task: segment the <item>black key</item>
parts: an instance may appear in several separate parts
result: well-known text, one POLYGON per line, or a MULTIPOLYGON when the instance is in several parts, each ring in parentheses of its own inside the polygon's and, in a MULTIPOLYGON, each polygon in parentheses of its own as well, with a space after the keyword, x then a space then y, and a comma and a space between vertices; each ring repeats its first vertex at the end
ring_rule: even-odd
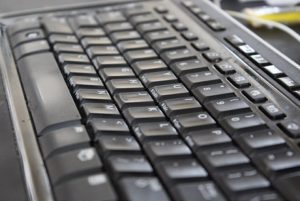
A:
POLYGON ((10 41, 11 41, 12 46, 15 47, 23 43, 37 41, 35 40, 40 40, 45 38, 44 32, 40 29, 30 29, 32 30, 27 30, 20 32, 19 32, 12 36, 10 41))
POLYGON ((111 38, 114 43, 117 43, 121 41, 132 40, 139 39, 141 38, 140 34, 136 31, 123 31, 121 32, 115 32, 111 34, 110 35, 111 38))
POLYGON ((135 75, 131 68, 127 67, 115 67, 113 68, 103 68, 99 70, 100 77, 105 81, 110 80, 108 79, 123 78, 134 78, 135 76, 135 75))
POLYGON ((175 128, 168 122, 163 121, 159 123, 141 123, 137 125, 133 128, 135 134, 141 141, 150 139, 169 138, 173 138, 177 136, 178 136, 178 134, 175 128))
POLYGON ((125 60, 122 56, 99 56, 95 58, 94 61, 96 68, 99 69, 105 67, 122 67, 127 66, 127 62, 125 60))
POLYGON ((222 98, 226 98, 234 96, 234 91, 230 88, 225 85, 226 84, 221 83, 219 84, 215 84, 211 85, 201 86, 196 88, 192 91, 193 93, 201 102, 202 103, 209 100, 217 99, 222 98))
POLYGON ((154 104, 154 102, 152 98, 147 91, 139 91, 137 92, 129 92, 119 93, 115 94, 114 99, 119 107, 119 108, 124 109, 129 107, 140 106, 153 106, 154 104))
POLYGON ((165 16, 164 14, 164 18, 167 22, 171 23, 179 21, 178 20, 178 18, 174 15, 170 14, 166 14, 165 16))
POLYGON ((225 28, 221 23, 214 20, 209 20, 211 21, 207 21, 207 24, 212 30, 220 32, 218 31, 224 31, 225 29, 225 28))
POLYGON ((79 45, 73 44, 69 44, 57 43, 53 46, 53 50, 58 54, 59 53, 84 53, 84 52, 81 46, 79 45))
POLYGON ((231 138, 220 128, 213 128, 211 129, 207 129, 203 130, 203 129, 190 132, 187 133, 185 137, 186 142, 188 143, 190 147, 192 147, 195 151, 199 149, 205 148, 211 146, 219 146, 223 144, 227 144, 231 142, 231 138))
POLYGON ((268 153, 262 154, 257 156, 257 163, 264 173, 270 177, 273 178, 275 177, 277 173, 285 171, 288 172, 289 170, 298 168, 299 170, 300 164, 300 155, 298 152, 294 151, 289 148, 283 148, 285 149, 273 150, 268 153))
POLYGON ((102 155, 104 154, 108 154, 112 152, 116 152, 123 153, 129 152, 134 153, 134 152, 139 153, 140 151, 141 150, 139 145, 133 136, 119 135, 104 135, 100 137, 99 138, 98 142, 98 146, 102 155))
POLYGON ((233 74, 236 72, 234 65, 230 63, 224 61, 222 62, 221 62, 217 64, 215 64, 215 66, 219 72, 226 75, 233 74))
POLYGON ((107 90, 103 89, 78 89, 77 91, 76 89, 75 96, 76 98, 80 103, 85 102, 112 102, 112 100, 107 90))
POLYGON ((250 89, 245 89, 243 92, 247 98, 251 100, 252 102, 257 103, 261 103, 266 101, 267 99, 265 95, 258 89, 254 88, 248 88, 250 89))
POLYGON ((188 49, 181 49, 179 50, 174 50, 168 51, 162 54, 161 56, 164 61, 168 64, 170 64, 174 62, 177 62, 190 59, 195 59, 196 57, 194 53, 188 49))
POLYGON ((180 83, 175 84, 163 85, 156 86, 150 89, 150 91, 152 95, 157 101, 161 101, 167 99, 181 97, 185 97, 189 96, 189 91, 180 83))
POLYGON ((156 60, 151 60, 139 61, 132 64, 132 68, 133 68, 136 74, 140 75, 142 73, 147 72, 151 72, 161 70, 166 70, 167 68, 166 64, 161 60, 159 59, 154 59, 156 60))
POLYGON ((226 37, 226 40, 230 42, 232 44, 236 46, 246 44, 244 42, 239 36, 235 35, 231 35, 231 36, 226 37))
POLYGON ((40 28, 40 23, 38 19, 36 18, 27 18, 23 20, 19 20, 15 22, 14 23, 14 24, 9 26, 8 28, 8 32, 10 36, 11 36, 19 32, 30 29, 40 28))
POLYGON ((88 126, 92 129, 94 137, 93 136, 94 139, 102 136, 103 135, 110 135, 114 134, 123 135, 129 135, 129 129, 126 123, 123 119, 117 118, 92 118, 88 120, 88 126))
POLYGON ((118 177, 119 175, 132 174, 136 174, 134 175, 140 174, 144 174, 142 175, 148 174, 152 174, 153 170, 150 164, 146 158, 142 155, 141 154, 135 155, 131 155, 120 154, 116 155, 113 155, 107 158, 107 162, 109 167, 110 168, 108 169, 114 173, 113 177, 118 177))
POLYGON ((243 54, 250 55, 257 53, 256 52, 250 45, 244 44, 246 45, 242 45, 238 46, 239 52, 240 50, 243 54))
POLYGON ((133 78, 129 78, 131 79, 113 79, 106 82, 106 85, 109 91, 113 94, 121 92, 129 92, 140 91, 144 89, 144 88, 139 79, 133 78))
POLYGON ((64 152, 70 150, 82 147, 88 147, 90 142, 90 140, 87 132, 84 126, 80 124, 76 124, 72 125, 53 130, 51 130, 46 133, 38 138, 41 150, 44 157, 42 158, 46 159, 56 154, 64 152))
POLYGON ((239 113, 249 112, 251 111, 250 107, 246 102, 242 100, 238 97, 234 97, 234 98, 221 99, 208 102, 206 102, 205 106, 209 111, 215 118, 219 118, 220 116, 229 115, 233 115, 239 113))
POLYGON ((185 180, 189 180, 202 179, 208 176, 207 172, 206 171, 196 160, 191 158, 186 158, 188 159, 176 159, 165 161, 160 162, 157 167, 158 173, 162 178, 164 181, 185 180))
POLYGON ((270 63, 269 61, 265 59, 262 55, 258 54, 257 54, 250 56, 250 59, 256 64, 261 67, 264 66, 269 65, 270 63))
POLYGON ((160 104, 163 110, 166 114, 169 117, 173 115, 174 115, 193 112, 201 110, 202 108, 198 101, 193 97, 182 97, 184 98, 180 98, 168 99, 164 101, 160 104))
POLYGON ((95 76, 97 75, 95 70, 93 66, 91 65, 74 64, 68 64, 64 66, 64 72, 67 76, 78 75, 95 76))
POLYGON ((156 17, 152 14, 150 13, 146 13, 148 14, 144 14, 133 16, 130 18, 130 22, 135 26, 139 25, 140 24, 149 23, 158 21, 157 17, 156 17))
POLYGON ((204 42, 203 41, 199 41, 197 42, 193 42, 191 43, 194 48, 198 51, 205 51, 210 49, 208 45, 204 42))
POLYGON ((18 61, 18 69, 27 99, 27 103, 34 123, 37 134, 40 135, 43 130, 49 126, 51 126, 65 122, 74 121, 72 122, 80 121, 81 117, 73 100, 60 71, 56 61, 52 53, 41 53, 24 57, 18 61), (37 66, 39 66, 39 70, 37 70, 37 66), (58 97, 60 98, 53 98, 58 97))
POLYGON ((259 152, 260 150, 267 149, 271 149, 278 146, 284 146, 286 143, 283 137, 282 137, 274 131, 264 129, 262 130, 256 131, 243 134, 236 137, 236 140, 240 146, 241 147, 242 147, 245 152, 249 154, 255 152, 259 152))
POLYGON ((300 86, 300 84, 297 83, 292 79, 288 77, 280 77, 282 78, 278 78, 278 80, 280 83, 281 84, 286 88, 290 90, 299 88, 300 86))
POLYGON ((124 56, 128 62, 128 63, 132 64, 134 62, 143 60, 154 59, 158 58, 157 54, 151 49, 146 49, 142 50, 135 50, 127 51, 124 55, 124 56))
POLYGON ((184 43, 181 41, 177 39, 173 39, 171 40, 165 40, 156 42, 153 44, 153 48, 154 48, 156 52, 160 53, 164 51, 169 50, 181 49, 186 47, 184 43))
POLYGON ((154 122, 161 121, 165 119, 165 117, 161 110, 156 106, 149 106, 145 107, 134 107, 123 110, 123 114, 126 119, 131 125, 135 123, 146 122, 154 122))
POLYGON ((101 28, 92 28, 88 27, 86 28, 80 28, 76 30, 76 36, 77 34, 78 38, 89 37, 101 37, 105 36, 105 33, 103 29, 101 28))
POLYGON ((46 40, 39 40, 37 41, 29 42, 22 44, 18 46, 14 49, 14 53, 16 60, 18 60, 23 57, 28 55, 37 53, 49 51, 50 49, 50 47, 46 40))
POLYGON ((253 190, 267 188, 271 186, 270 182, 255 169, 251 167, 235 170, 230 170, 223 173, 219 176, 219 180, 222 185, 223 188, 229 197, 233 197, 240 192, 253 190))
POLYGON ((184 157, 191 156, 191 151, 187 145, 180 139, 169 139, 167 140, 155 140, 148 142, 147 141, 144 145, 144 149, 148 156, 152 161, 158 160, 163 158, 167 158, 169 159, 172 157, 184 157))
POLYGON ((298 172, 287 174, 281 177, 280 177, 276 180, 275 180, 274 184, 277 188, 287 199, 292 200, 300 200, 299 187, 298 187, 300 183, 300 177, 299 170, 298 172))
POLYGON ((278 194, 278 193, 273 190, 266 189, 268 190, 258 191, 254 192, 244 193, 237 197, 238 200, 256 200, 254 199, 261 201, 283 201, 283 199, 278 194))
POLYGON ((159 181, 156 177, 125 177, 120 180, 120 183, 121 191, 123 195, 122 199, 130 200, 131 201, 139 201, 143 200, 148 201, 167 201, 171 200, 169 199, 167 194, 163 188, 159 181))
POLYGON ((76 44, 78 43, 78 40, 75 35, 59 34, 53 34, 49 36, 49 39, 50 43, 54 44, 57 43, 61 43, 76 44))
POLYGON ((114 11, 110 12, 103 12, 99 13, 96 17, 100 24, 103 25, 107 24, 108 23, 118 23, 126 21, 126 18, 125 17, 121 12, 117 11, 114 11))
POLYGON ((298 122, 289 120, 288 120, 281 122, 279 125, 281 128, 282 129, 290 136, 294 138, 296 138, 300 137, 300 124, 298 122))
POLYGON ((71 26, 76 30, 77 28, 88 27, 94 27, 98 26, 98 24, 94 17, 91 15, 80 15, 76 16, 70 19, 71 26))
POLYGON ((99 77, 93 76, 72 76, 69 78, 69 82, 73 89, 80 88, 95 88, 100 89, 104 87, 103 83, 102 82, 99 77))
POLYGON ((100 174, 95 174, 87 176, 79 177, 73 179, 68 182, 62 184, 54 187, 54 193, 57 201, 64 201, 68 200, 77 201, 88 200, 92 201, 96 201, 118 200, 117 195, 114 190, 107 175, 103 173, 98 173, 100 174))
POLYGON ((214 169, 229 167, 240 165, 247 164, 250 162, 249 158, 239 150, 239 149, 232 145, 233 146, 219 146, 215 148, 207 150, 201 150, 197 152, 197 155, 203 163, 207 165, 209 169, 213 170, 214 169))
POLYGON ((191 72, 197 72, 204 71, 208 70, 208 67, 199 60, 197 59, 190 59, 192 60, 180 61, 175 63, 171 65, 171 68, 177 76, 179 76, 186 73, 191 72))
POLYGON ((88 147, 90 148, 83 148, 70 151, 59 154, 46 160, 46 165, 48 172, 50 178, 53 185, 57 185, 59 183, 65 182, 77 176, 86 175, 92 172, 97 172, 102 169, 102 163, 99 158, 94 148, 88 147))
POLYGON ((85 117, 98 117, 96 116, 103 117, 119 117, 120 115, 120 114, 117 108, 114 104, 108 103, 83 103, 81 106, 85 117))
POLYGON ((276 105, 272 103, 268 102, 270 103, 266 103, 260 106, 260 109, 270 118, 274 120, 278 119, 282 119, 286 116, 282 110, 276 105))
POLYGON ((45 29, 48 34, 48 35, 53 34, 72 34, 73 32, 66 19, 64 18, 59 18, 53 17, 49 16, 51 17, 44 17, 42 20, 43 25, 45 29))
POLYGON ((213 51, 208 51, 206 52, 205 52, 202 54, 205 59, 210 62, 216 63, 221 61, 222 59, 221 54, 217 52, 213 51))
POLYGON ((179 184, 175 186, 172 190, 173 196, 175 201, 200 201, 198 200, 205 201, 225 201, 227 200, 218 189, 216 185, 213 182, 209 181, 202 181, 198 182, 192 182, 179 184))
POLYGON ((58 59, 61 64, 75 63, 84 64, 90 64, 90 61, 88 57, 84 54, 80 54, 66 53, 61 53, 60 55, 59 53, 58 59))
POLYGON ((137 30, 142 34, 149 33, 147 32, 160 31, 165 30, 167 29, 165 25, 164 25, 160 22, 151 22, 149 23, 144 23, 137 26, 137 30))
POLYGON ((220 83, 221 81, 219 77, 214 73, 210 71, 204 71, 202 72, 197 72, 185 74, 185 75, 181 77, 183 83, 190 89, 191 89, 198 86, 210 84, 220 83))
POLYGON ((146 73, 141 75, 140 78, 144 85, 148 88, 156 85, 160 85, 172 83, 177 82, 177 77, 172 73, 174 72, 167 70, 169 71, 164 71, 152 72, 146 73))
POLYGON ((125 52, 131 50, 136 50, 147 49, 149 47, 147 43, 143 40, 130 40, 126 41, 123 41, 118 43, 117 46, 119 48, 120 52, 124 53, 125 52))
POLYGON ((97 56, 105 56, 118 55, 119 53, 119 52, 116 47, 112 46, 92 46, 87 49, 87 53, 91 59, 92 58, 93 58, 97 56))
POLYGON ((128 31, 133 30, 133 26, 130 23, 126 22, 122 22, 118 23, 112 23, 105 25, 104 30, 105 28, 106 32, 110 34, 110 33, 122 31, 128 31))
POLYGON ((198 36, 194 33, 190 31, 186 31, 181 33, 182 37, 188 41, 193 41, 198 39, 198 36))
POLYGON ((185 31, 188 29, 185 24, 184 24, 180 22, 176 22, 172 24, 172 26, 175 30, 180 32, 185 31))
POLYGON ((105 37, 84 37, 81 41, 82 45, 86 48, 92 46, 107 46, 112 44, 112 42, 109 38, 105 37))
POLYGON ((219 122, 228 133, 232 135, 235 133, 245 131, 251 131, 258 128, 263 128, 267 125, 265 125, 265 121, 258 116, 257 114, 253 113, 248 113, 244 114, 240 114, 227 117, 223 119, 219 122))
POLYGON ((250 86, 251 85, 248 79, 244 76, 238 73, 236 73, 228 77, 228 79, 235 87, 240 88, 245 88, 250 86))
POLYGON ((279 77, 284 76, 283 70, 282 72, 280 69, 273 65, 268 65, 270 66, 265 66, 263 69, 265 72, 274 78, 278 78, 279 77))
POLYGON ((153 43, 157 41, 173 39, 176 39, 176 35, 170 31, 166 30, 167 31, 160 31, 147 33, 145 36, 145 40, 146 39, 148 43, 153 43))
POLYGON ((200 128, 214 127, 216 126, 216 122, 215 121, 208 113, 204 112, 198 112, 196 113, 192 113, 179 115, 175 116, 172 118, 172 122, 173 122, 175 127, 182 132, 184 132, 190 130, 194 130, 200 128))

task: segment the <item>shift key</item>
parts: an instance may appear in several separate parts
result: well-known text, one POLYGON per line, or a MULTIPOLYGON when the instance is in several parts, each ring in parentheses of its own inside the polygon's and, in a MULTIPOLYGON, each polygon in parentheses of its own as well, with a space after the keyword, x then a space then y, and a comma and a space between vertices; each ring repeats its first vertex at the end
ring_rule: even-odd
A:
POLYGON ((41 135, 43 130, 48 127, 67 122, 80 122, 81 117, 68 89, 54 57, 51 53, 40 53, 38 54, 34 54, 23 58, 18 61, 18 67, 23 87, 25 91, 28 107, 33 119, 37 134, 41 135))

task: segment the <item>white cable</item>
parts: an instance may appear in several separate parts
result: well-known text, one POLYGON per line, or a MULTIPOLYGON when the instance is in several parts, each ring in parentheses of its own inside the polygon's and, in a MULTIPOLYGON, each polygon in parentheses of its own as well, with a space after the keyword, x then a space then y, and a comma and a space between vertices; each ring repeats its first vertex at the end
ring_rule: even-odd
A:
POLYGON ((259 18, 241 13, 236 11, 227 10, 225 11, 231 15, 231 16, 249 21, 253 21, 257 23, 265 25, 270 28, 274 28, 273 27, 281 30, 287 33, 288 34, 300 43, 300 35, 296 32, 287 26, 281 23, 276 22, 269 20, 267 20, 259 18))

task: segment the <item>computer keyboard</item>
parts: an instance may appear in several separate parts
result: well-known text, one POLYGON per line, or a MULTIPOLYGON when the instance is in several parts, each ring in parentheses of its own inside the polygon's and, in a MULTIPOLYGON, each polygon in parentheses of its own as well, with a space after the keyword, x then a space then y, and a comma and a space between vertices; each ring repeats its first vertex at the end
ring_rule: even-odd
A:
MULTIPOLYGON (((20 128, 28 124, 34 128, 34 133, 23 135, 24 141, 31 139, 30 150, 37 146, 41 151, 28 151, 29 170, 36 168, 47 173, 40 183, 28 182, 40 201, 180 201, 263 201, 300 200, 300 73, 297 65, 252 34, 217 8, 207 1, 164 1, 115 2, 84 8, 74 8, 16 16, 8 16, 2 20, 7 26, 1 50, 7 52, 5 57, 8 80, 6 84, 16 88, 19 78, 24 95, 11 93, 8 99, 19 108, 25 98, 30 118, 19 118, 20 128), (42 159, 35 167, 30 167, 32 156, 42 159), (15 68, 19 76, 12 77, 15 68), (9 40, 9 46, 5 46, 6 36, 9 40), (10 47, 15 61, 10 57, 10 47)), ((26 112, 17 110, 14 115, 26 116, 26 112)), ((32 172, 32 181, 41 174, 32 172)))

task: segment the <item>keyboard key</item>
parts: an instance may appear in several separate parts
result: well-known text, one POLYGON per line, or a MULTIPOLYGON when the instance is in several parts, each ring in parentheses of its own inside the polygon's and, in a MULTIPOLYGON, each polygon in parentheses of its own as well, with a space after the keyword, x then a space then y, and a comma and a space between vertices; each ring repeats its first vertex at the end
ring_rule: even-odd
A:
POLYGON ((45 133, 45 135, 43 135, 38 138, 41 150, 45 160, 50 157, 55 155, 56 154, 77 148, 82 147, 88 147, 90 142, 90 140, 87 132, 84 126, 80 124, 75 124, 56 129, 50 130, 45 133))
POLYGON ((73 100, 60 71, 56 61, 52 54, 53 53, 40 53, 38 54, 30 55, 22 58, 18 62, 18 69, 23 86, 26 95, 28 107, 34 124, 37 135, 41 135, 43 130, 48 127, 66 122, 80 122, 81 117, 73 100), (39 65, 39 70, 35 69, 39 65))
POLYGON ((140 78, 143 83, 147 88, 152 87, 157 85, 161 85, 166 84, 177 82, 177 78, 173 73, 172 71, 156 71, 158 72, 153 72, 145 73, 140 76, 140 78))
POLYGON ((192 59, 196 58, 196 57, 193 52, 188 49, 179 49, 181 50, 176 50, 168 51, 166 52, 161 55, 162 59, 168 64, 172 64, 171 63, 185 60, 192 59))
POLYGON ((154 59, 158 58, 157 54, 151 49, 147 49, 143 50, 135 50, 127 51, 124 55, 124 56, 128 62, 128 63, 132 64, 134 62, 143 60, 154 59))
POLYGON ((77 176, 86 175, 91 172, 95 172, 102 169, 102 163, 99 158, 94 148, 82 148, 71 151, 65 152, 57 155, 46 160, 46 165, 48 172, 50 178, 53 185, 60 183, 65 182, 77 176))
POLYGON ((134 8, 126 9, 124 12, 124 13, 127 18, 131 18, 132 16, 143 15, 151 13, 150 11, 142 7, 137 7, 139 8, 134 8))
POLYGON ((269 65, 271 66, 265 66, 263 69, 264 71, 274 78, 280 77, 285 75, 284 74, 280 69, 279 69, 275 66, 273 65, 269 65))
POLYGON ((170 40, 165 40, 156 42, 153 44, 153 48, 154 48, 156 52, 161 53, 167 50, 170 50, 181 49, 186 47, 183 42, 177 39, 174 39, 170 40))
POLYGON ((91 65, 74 64, 68 64, 64 66, 64 72, 68 77, 74 75, 82 75, 91 76, 95 76, 97 75, 95 70, 93 66, 91 65))
POLYGON ((14 53, 16 60, 18 60, 23 57, 28 55, 37 53, 49 51, 50 49, 50 47, 46 40, 36 40, 38 41, 29 42, 22 44, 18 46, 14 49, 14 53))
POLYGON ((129 19, 131 23, 135 26, 136 26, 140 24, 149 23, 158 21, 158 20, 153 14, 149 13, 145 14, 144 14, 133 16, 129 19))
POLYGON ((231 35, 231 36, 226 37, 226 40, 230 42, 232 44, 236 46, 246 44, 244 42, 239 36, 235 35, 231 35))
POLYGON ((244 76, 238 73, 236 73, 228 77, 228 79, 235 87, 240 88, 245 88, 250 86, 251 85, 248 79, 244 76))
POLYGON ((111 94, 113 94, 121 92, 129 92, 140 91, 144 89, 143 85, 141 83, 138 79, 134 78, 129 78, 131 79, 112 79, 106 82, 106 85, 111 94))
POLYGON ((165 7, 161 5, 155 7, 155 11, 161 14, 168 13, 168 9, 165 7))
POLYGON ((292 79, 288 77, 280 77, 282 78, 278 78, 278 80, 280 83, 281 84, 286 88, 290 90, 299 88, 300 86, 298 83, 297 83, 292 79))
POLYGON ((69 82, 73 89, 82 88, 93 88, 100 89, 104 87, 104 86, 102 82, 99 77, 93 76, 72 76, 69 78, 69 82))
POLYGON ((184 183, 176 185, 172 190, 173 196, 176 201, 197 201, 201 200, 206 201, 226 201, 225 197, 222 194, 214 183, 210 181, 199 181, 201 182, 196 182, 184 183))
POLYGON ((214 145, 220 146, 223 144, 227 144, 231 142, 231 138, 225 133, 223 129, 219 128, 210 128, 212 129, 207 129, 203 130, 203 129, 190 132, 186 133, 185 138, 186 141, 189 145, 191 147, 196 151, 196 150, 204 148, 211 146, 216 146, 214 145))
POLYGON ((126 18, 125 17, 121 12, 117 11, 113 11, 111 12, 102 12, 98 14, 97 15, 96 17, 98 21, 101 25, 104 25, 108 23, 118 23, 126 21, 126 18))
POLYGON ((141 154, 135 155, 123 154, 119 154, 117 155, 113 155, 107 158, 107 162, 110 170, 114 173, 114 177, 117 177, 121 175, 130 174, 136 174, 134 175, 140 174, 144 174, 142 175, 148 174, 152 174, 153 170, 150 164, 146 158, 142 155, 141 154))
POLYGON ((210 84, 220 83, 221 81, 219 77, 214 73, 210 71, 205 71, 201 72, 189 73, 181 77, 183 83, 190 89, 191 89, 198 86, 210 84))
POLYGON ((294 121, 291 121, 287 120, 282 122, 278 125, 282 128, 280 129, 282 129, 291 137, 296 138, 300 137, 300 124, 294 121))
POLYGON ((174 115, 179 114, 194 112, 198 110, 201 110, 202 108, 198 101, 193 97, 182 97, 184 98, 180 98, 168 99, 164 101, 160 104, 163 110, 166 114, 169 117, 174 115))
POLYGON ((118 110, 114 104, 108 103, 83 103, 81 106, 84 114, 87 118, 92 116, 107 117, 119 117, 120 115, 119 111, 118 110))
POLYGON ((135 75, 131 68, 127 67, 116 67, 112 68, 103 68, 99 70, 100 77, 105 81, 112 79, 123 78, 134 78, 135 76, 135 75))
POLYGON ((143 40, 130 40, 126 41, 123 41, 118 43, 117 46, 119 48, 120 52, 124 53, 125 52, 131 50, 136 50, 147 49, 149 47, 147 43, 143 40))
POLYGON ((88 57, 84 54, 79 54, 65 53, 61 53, 60 55, 59 53, 58 59, 61 64, 75 63, 84 64, 90 64, 90 61, 88 57))
POLYGON ((147 91, 140 91, 138 92, 133 92, 121 93, 115 94, 114 98, 116 102, 121 109, 124 109, 129 107, 138 106, 149 106, 154 105, 154 102, 152 98, 147 91))
POLYGON ((196 41, 198 42, 193 42, 191 43, 192 45, 195 49, 195 50, 200 51, 205 51, 211 49, 209 47, 205 42, 201 41, 196 41))
POLYGON ((166 20, 166 21, 170 23, 177 22, 178 20, 178 18, 174 15, 171 14, 167 14, 162 17, 166 20))
POLYGON ((267 99, 265 95, 259 90, 255 88, 248 88, 250 89, 245 89, 243 92, 247 98, 251 100, 252 102, 257 103, 262 103, 266 101, 267 99))
POLYGON ((235 98, 220 99, 208 102, 207 101, 205 105, 206 107, 214 117, 219 118, 220 116, 229 115, 233 115, 239 113, 249 112, 251 111, 250 107, 246 102, 242 100, 238 97, 233 97, 235 98))
POLYGON ((250 45, 244 44, 246 45, 242 45, 238 46, 239 51, 240 51, 244 54, 249 55, 257 53, 256 52, 250 45))
POLYGON ((155 161, 163 158, 167 158, 169 159, 173 157, 184 157, 191 156, 191 151, 188 147, 182 140, 178 139, 171 139, 169 140, 155 140, 148 142, 147 141, 144 145, 144 149, 148 156, 152 161, 155 161))
POLYGON ((83 88, 76 90, 75 95, 76 98, 80 103, 85 102, 112 102, 112 100, 107 90, 103 89, 81 89, 83 88))
POLYGON ((127 66, 127 62, 125 60, 122 56, 99 56, 95 58, 94 61, 96 68, 99 69, 105 67, 122 67, 127 66))
POLYGON ((149 23, 144 23, 137 26, 137 30, 142 34, 149 33, 147 32, 160 31, 168 29, 164 26, 161 22, 151 22, 149 23))
POLYGON ((132 64, 132 68, 134 69, 135 73, 139 75, 146 72, 150 72, 162 70, 167 70, 167 66, 166 65, 163 61, 159 59, 154 59, 156 60, 151 60, 139 61, 132 64))
POLYGON ((70 44, 56 43, 53 47, 54 51, 57 53, 84 53, 84 52, 81 46, 80 45, 70 44))
POLYGON ((227 132, 231 135, 232 135, 235 133, 241 132, 244 131, 248 131, 248 132, 258 128, 262 128, 265 127, 265 121, 258 116, 257 114, 253 113, 247 113, 245 114, 235 115, 227 117, 226 117, 220 121, 220 123, 227 132))
POLYGON ((83 37, 85 38, 81 39, 81 44, 86 48, 90 47, 91 46, 102 46, 111 45, 112 43, 112 42, 109 38, 105 37, 83 37))
POLYGON ((42 22, 42 23, 46 31, 49 35, 52 34, 72 34, 73 32, 66 19, 64 18, 58 18, 50 16, 48 17, 43 17, 42 22))
POLYGON ((112 46, 94 46, 90 47, 86 50, 88 55, 89 55, 90 58, 93 58, 97 56, 105 56, 118 55, 119 53, 119 52, 116 47, 112 46))
POLYGON ((214 20, 209 20, 211 21, 207 21, 207 25, 213 30, 218 32, 220 31, 224 31, 226 29, 221 23, 214 20))
POLYGON ((121 41, 132 40, 139 39, 141 38, 140 34, 136 31, 123 31, 121 32, 115 32, 111 34, 110 33, 111 40, 115 43, 117 43, 121 41))
POLYGON ((15 24, 9 26, 8 28, 8 32, 10 36, 11 36, 19 32, 30 29, 40 28, 41 25, 40 24, 39 20, 36 18, 27 18, 23 20, 19 20, 15 22, 15 24))
POLYGON ((73 44, 77 44, 78 42, 78 40, 75 35, 59 34, 53 34, 49 36, 49 39, 50 43, 54 44, 57 43, 62 43, 73 44))
POLYGON ((187 89, 182 84, 178 83, 179 84, 173 84, 156 86, 150 89, 150 91, 153 97, 158 101, 162 101, 162 100, 174 98, 179 97, 185 97, 189 95, 189 93, 187 89))
POLYGON ((238 200, 255 200, 268 201, 283 201, 283 199, 278 194, 278 193, 273 190, 267 189, 262 191, 260 188, 260 191, 245 193, 244 193, 237 197, 238 200))
POLYGON ((217 64, 215 64, 215 66, 219 72, 226 75, 233 74, 236 72, 234 65, 224 61, 222 62, 221 62, 217 64))
POLYGON ((96 174, 80 177, 75 178, 70 181, 54 187, 54 191, 57 201, 63 201, 68 200, 77 201, 88 200, 92 201, 97 200, 101 201, 114 200, 118 200, 117 195, 111 184, 107 175, 103 173, 98 173, 100 174, 96 174))
POLYGON ((255 55, 250 56, 250 59, 256 64, 261 67, 270 64, 270 62, 263 57, 263 56, 259 54, 255 54, 255 55))
POLYGON ((89 37, 100 37, 105 36, 105 33, 103 29, 101 28, 87 27, 83 27, 85 28, 80 28, 76 30, 76 36, 77 34, 78 38, 89 37))
POLYGON ((165 119, 165 117, 161 110, 156 106, 150 106, 146 107, 134 107, 123 110, 123 114, 126 119, 131 125, 137 123, 145 122, 149 122, 154 121, 154 122, 161 121, 165 119))
POLYGON ((191 72, 197 72, 204 71, 208 70, 208 67, 201 61, 197 59, 190 59, 192 60, 180 61, 175 63, 171 65, 171 68, 177 76, 179 76, 186 73, 191 72))
POLYGON ((287 174, 281 177, 280 177, 276 180, 275 180, 274 184, 277 188, 287 199, 292 200, 298 200, 300 199, 299 188, 298 188, 300 181, 300 177, 299 170, 298 172, 287 174))
POLYGON ((242 135, 236 136, 236 140, 242 149, 248 154, 250 154, 254 152, 259 152, 260 150, 267 149, 272 149, 275 147, 282 146, 286 145, 285 139, 275 132, 270 130, 262 129, 264 130, 255 131, 246 133, 242 135))
POLYGON ((270 118, 274 120, 278 119, 282 119, 286 116, 280 108, 274 104, 270 102, 268 103, 266 103, 260 106, 260 109, 270 118))
POLYGON ((157 41, 168 40, 172 39, 176 39, 176 35, 170 31, 166 30, 167 31, 160 31, 152 32, 148 33, 144 36, 147 42, 149 43, 153 43, 157 41))
POLYGON ((181 33, 182 37, 188 41, 193 41, 198 39, 198 36, 194 33, 190 31, 186 31, 181 33))
POLYGON ((115 32, 124 31, 129 31, 133 30, 133 26, 130 23, 126 22, 120 22, 118 23, 110 23, 106 25, 105 26, 104 28, 108 34, 115 32))
POLYGON ((174 126, 182 132, 184 132, 188 130, 194 130, 200 128, 204 128, 217 126, 215 121, 208 113, 204 112, 198 112, 196 113, 192 113, 179 115, 175 116, 172 119, 173 124, 174 122, 174 126))
POLYGON ((80 15, 76 16, 70 19, 71 26, 75 29, 85 27, 94 27, 98 26, 98 23, 92 15, 80 15))
POLYGON ((202 54, 205 59, 210 62, 215 63, 220 62, 222 59, 221 54, 217 52, 213 51, 208 51, 206 52, 205 52, 202 54))
POLYGON ((124 199, 132 201, 139 201, 143 200, 152 201, 170 201, 167 194, 163 188, 163 187, 159 181, 156 177, 125 177, 120 180, 120 185, 121 191, 123 195, 122 199, 124 199))
POLYGON ((12 47, 16 47, 17 46, 24 43, 31 42, 39 40, 45 39, 45 35, 43 31, 40 29, 31 29, 29 30, 25 30, 21 32, 19 32, 12 36, 10 42, 11 40, 12 47))
POLYGON ((172 23, 172 26, 175 30, 180 32, 185 31, 188 29, 185 24, 184 24, 180 22, 174 22, 176 23, 172 23))
POLYGON ((159 123, 141 123, 135 126, 134 129, 133 128, 135 134, 141 141, 150 139, 169 138, 173 138, 177 136, 178 136, 176 129, 168 122, 163 121, 159 123))
POLYGON ((221 83, 220 84, 216 84, 203 86, 198 87, 192 90, 193 93, 198 99, 202 103, 206 101, 215 99, 226 98, 234 96, 234 91, 230 88, 225 85, 226 84, 221 83))
POLYGON ((99 138, 97 142, 99 150, 99 151, 102 155, 107 154, 109 154, 113 152, 119 153, 123 153, 122 154, 127 152, 130 153, 139 153, 140 151, 141 150, 139 145, 133 136, 119 135, 104 135, 100 137, 99 138))

